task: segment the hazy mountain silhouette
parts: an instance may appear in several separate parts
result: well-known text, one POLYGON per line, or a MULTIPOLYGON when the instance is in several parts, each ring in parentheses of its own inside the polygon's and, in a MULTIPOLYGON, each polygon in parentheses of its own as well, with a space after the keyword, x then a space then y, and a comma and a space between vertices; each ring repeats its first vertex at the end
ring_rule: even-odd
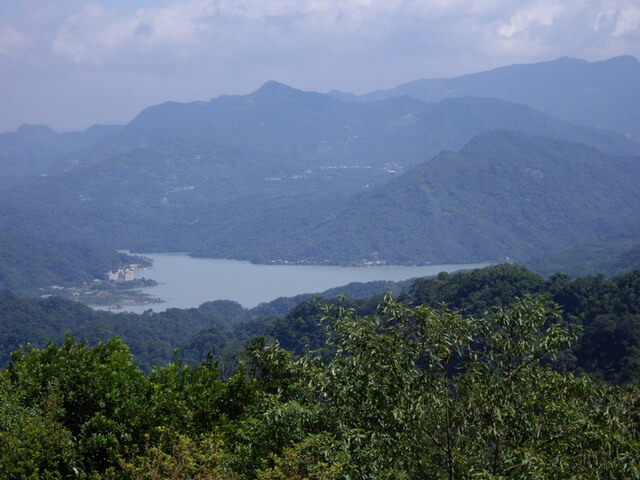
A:
POLYGON ((640 62, 632 56, 622 56, 602 61, 592 62, 566 57, 548 62, 506 66, 483 72, 445 79, 425 79, 409 82, 388 90, 372 92, 361 97, 332 91, 333 95, 344 100, 353 99, 367 101, 406 95, 431 102, 450 97, 473 96, 488 96, 528 105, 541 111, 575 123, 613 130, 623 134, 628 134, 636 140, 640 139, 640 62))

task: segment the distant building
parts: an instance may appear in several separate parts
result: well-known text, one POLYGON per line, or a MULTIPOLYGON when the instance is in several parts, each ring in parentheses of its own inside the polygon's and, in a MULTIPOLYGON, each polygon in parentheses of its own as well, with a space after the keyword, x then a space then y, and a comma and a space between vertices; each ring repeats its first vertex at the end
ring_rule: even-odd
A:
POLYGON ((120 268, 115 271, 111 271, 107 272, 106 277, 107 281, 119 282, 134 281, 134 272, 128 268, 120 268))

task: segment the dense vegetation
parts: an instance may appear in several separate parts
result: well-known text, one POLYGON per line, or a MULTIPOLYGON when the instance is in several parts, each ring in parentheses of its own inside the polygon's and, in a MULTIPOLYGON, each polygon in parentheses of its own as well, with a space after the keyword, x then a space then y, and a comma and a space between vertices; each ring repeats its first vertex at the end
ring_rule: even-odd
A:
POLYGON ((146 265, 150 262, 141 257, 129 255, 82 242, 44 241, 29 237, 12 235, 0 232, 0 289, 22 291, 54 285, 79 285, 85 282, 89 283, 96 279, 103 279, 107 271, 134 264, 146 265))
POLYGON ((116 338, 92 347, 67 337, 62 345, 22 349, 14 353, 10 365, 0 372, 0 474, 3 478, 184 479, 321 479, 340 478, 401 479, 608 478, 627 479, 638 478, 640 391, 633 387, 613 387, 549 368, 554 355, 578 337, 577 328, 566 324, 547 300, 525 296, 508 308, 497 307, 480 316, 468 316, 443 307, 411 306, 385 298, 375 314, 361 317, 351 308, 325 306, 321 311, 333 353, 326 361, 312 356, 299 357, 259 339, 246 350, 246 364, 231 377, 221 379, 216 364, 208 360, 196 366, 187 366, 179 359, 147 376, 138 369, 124 344, 116 338))
POLYGON ((560 271, 574 277, 604 273, 607 277, 619 276, 631 270, 640 268, 640 238, 636 237, 613 241, 576 245, 546 254, 523 264, 528 268, 545 276, 549 276, 556 272, 560 271))
MULTIPOLYGON (((507 307, 525 295, 543 295, 559 305, 565 322, 582 327, 583 335, 555 361, 556 369, 583 372, 613 383, 640 383, 640 269, 608 280, 603 275, 580 277, 574 280, 564 274, 556 274, 547 279, 518 266, 504 264, 464 273, 443 274, 431 279, 421 279, 394 289, 391 284, 377 285, 340 302, 334 297, 341 292, 337 289, 313 300, 310 295, 289 299, 278 299, 250 310, 230 301, 206 302, 198 308, 169 310, 159 313, 148 311, 144 314, 114 313, 92 310, 77 303, 58 298, 26 299, 4 291, 0 296, 0 352, 3 363, 7 362, 10 352, 27 343, 43 348, 48 340, 60 344, 66 331, 78 338, 86 338, 91 346, 117 335, 130 347, 136 363, 147 373, 155 366, 169 364, 176 348, 189 364, 197 364, 211 354, 225 373, 232 372, 239 349, 253 337, 264 336, 277 340, 284 347, 299 355, 313 348, 326 359, 332 352, 326 346, 326 332, 319 323, 319 305, 329 302, 355 308, 360 315, 374 314, 381 295, 370 296, 376 291, 394 290, 401 301, 437 307, 443 304, 462 313, 481 316, 492 307, 507 307)), ((357 292, 353 285, 342 292, 357 292)))
MULTIPOLYGON (((70 332, 76 337, 88 339, 92 345, 117 335, 124 339, 134 354, 136 363, 149 373, 154 365, 164 365, 171 361, 175 348, 179 349, 184 357, 191 363, 197 363, 203 360, 209 352, 215 352, 217 360, 224 361, 227 356, 234 354, 242 344, 253 336, 262 335, 282 322, 291 335, 296 335, 283 317, 290 311, 299 312, 301 307, 295 309, 296 305, 312 298, 311 294, 287 298, 280 298, 248 310, 236 302, 221 300, 203 303, 199 308, 181 309, 170 309, 157 314, 149 310, 143 314, 117 313, 94 310, 76 302, 56 297, 42 299, 22 298, 11 292, 0 290, 0 364, 4 365, 9 359, 9 354, 20 346, 29 343, 42 348, 48 341, 59 343, 63 341, 65 332, 70 332)), ((322 294, 330 297, 349 292, 354 299, 367 297, 383 291, 400 292, 408 282, 373 282, 369 284, 350 284, 339 289, 328 290, 322 294)), ((317 331, 316 318, 309 318, 310 325, 317 331)), ((301 350, 304 346, 304 335, 300 335, 298 344, 301 350)))
POLYGON ((353 258, 359 253, 369 258, 391 259, 394 263, 429 262, 472 262, 509 259, 520 262, 569 245, 640 236, 640 195, 636 187, 640 172, 639 158, 608 155, 590 148, 549 138, 533 137, 516 132, 494 131, 480 134, 458 152, 444 152, 427 162, 384 184, 370 189, 353 198, 333 215, 307 230, 307 241, 297 255, 320 259, 328 249, 341 259, 353 258))

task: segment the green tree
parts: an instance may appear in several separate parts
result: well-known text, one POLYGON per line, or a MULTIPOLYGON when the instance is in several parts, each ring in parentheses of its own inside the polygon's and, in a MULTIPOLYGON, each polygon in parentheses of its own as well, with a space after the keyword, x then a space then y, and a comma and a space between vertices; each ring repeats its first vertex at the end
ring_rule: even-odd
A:
POLYGON ((68 334, 64 343, 59 347, 51 343, 41 350, 28 346, 13 353, 12 362, 6 370, 13 389, 20 392, 20 404, 28 411, 38 412, 38 416, 60 424, 70 435, 79 459, 78 470, 86 472, 100 472, 118 464, 118 460, 125 450, 141 443, 144 433, 148 430, 151 420, 148 414, 148 402, 151 394, 149 380, 134 363, 127 347, 116 337, 90 349, 85 342, 77 342, 68 334))
POLYGON ((143 453, 128 461, 122 461, 121 466, 131 480, 157 480, 161 479, 182 480, 233 480, 239 477, 225 467, 224 455, 222 451, 220 438, 215 435, 205 435, 192 437, 164 428, 159 428, 157 432, 158 440, 147 444, 143 453))
MULTIPOLYGON (((542 298, 525 297, 510 308, 499 307, 480 317, 469 317, 447 309, 399 304, 388 298, 381 304, 378 315, 358 317, 352 309, 338 308, 327 311, 338 353, 323 369, 309 368, 309 379, 319 397, 327 435, 297 441, 260 474, 265 478, 306 478, 303 466, 321 457, 329 460, 323 472, 341 471, 330 478, 489 478, 638 478, 640 468, 635 460, 640 454, 636 406, 639 394, 595 384, 591 379, 559 374, 548 365, 552 355, 576 339, 579 332, 562 324, 560 314, 542 298)), ((307 359, 298 361, 302 365, 312 365, 307 359)))
POLYGON ((75 450, 71 433, 59 422, 60 410, 60 399, 58 394, 52 391, 46 392, 42 409, 24 406, 24 392, 14 388, 6 371, 1 371, 0 376, 0 478, 51 479, 72 478, 79 465, 79 459, 75 450))
POLYGON ((221 380, 218 366, 209 359, 196 366, 187 365, 176 355, 173 362, 165 367, 154 369, 151 378, 153 392, 149 408, 155 424, 164 428, 171 428, 179 432, 191 435, 209 433, 222 426, 229 428, 232 423, 240 421, 248 408, 255 403, 256 388, 248 379, 243 369, 239 369, 226 381, 221 380))

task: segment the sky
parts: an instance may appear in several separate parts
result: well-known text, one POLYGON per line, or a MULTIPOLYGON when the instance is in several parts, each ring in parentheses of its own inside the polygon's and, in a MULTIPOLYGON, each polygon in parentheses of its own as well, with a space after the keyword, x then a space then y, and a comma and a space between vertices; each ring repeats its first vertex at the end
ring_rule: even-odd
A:
POLYGON ((22 124, 45 124, 59 131, 82 130, 93 124, 126 124, 147 106, 168 101, 209 100, 223 94, 249 94, 271 79, 299 89, 326 92, 334 89, 361 94, 422 78, 447 78, 512 64, 548 61, 565 55, 596 62, 620 55, 640 56, 640 2, 636 0, 177 0, 48 0, 0 0, 0 132, 13 131, 22 124))

